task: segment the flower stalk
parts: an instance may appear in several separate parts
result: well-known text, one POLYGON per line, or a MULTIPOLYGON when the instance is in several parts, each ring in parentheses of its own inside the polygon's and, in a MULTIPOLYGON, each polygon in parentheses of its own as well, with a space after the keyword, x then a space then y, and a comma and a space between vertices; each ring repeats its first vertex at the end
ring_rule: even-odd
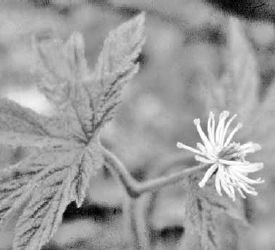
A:
MULTIPOLYGON (((260 150, 260 145, 250 142, 243 144, 237 143, 233 141, 233 137, 242 126, 239 122, 231 131, 230 126, 236 117, 236 114, 230 118, 227 110, 220 114, 217 125, 212 111, 210 113, 207 125, 207 133, 204 132, 200 124, 200 119, 195 119, 194 123, 201 138, 201 142, 197 143, 197 147, 193 148, 182 143, 178 142, 178 148, 190 151, 195 154, 195 160, 199 162, 199 165, 187 168, 172 174, 141 182, 134 179, 125 166, 116 155, 107 149, 99 142, 106 166, 117 176, 120 183, 122 184, 128 195, 129 201, 125 214, 127 216, 128 228, 131 233, 133 242, 136 250, 148 250, 149 243, 144 233, 139 230, 139 224, 142 219, 137 216, 136 207, 139 197, 146 193, 151 193, 159 190, 164 187, 175 184, 181 181, 189 175, 201 170, 206 169, 205 173, 202 179, 198 184, 202 189, 205 186, 209 179, 215 176, 215 186, 218 194, 222 196, 222 191, 234 200, 236 199, 235 190, 240 194, 242 198, 246 198, 245 193, 257 195, 255 188, 251 185, 258 184, 263 182, 260 178, 255 180, 248 178, 247 175, 259 170, 263 167, 263 163, 250 163, 245 158, 247 154, 260 150)), ((174 164, 178 162, 182 165, 178 158, 169 160, 166 168, 170 168, 174 164)))
POLYGON ((102 146, 102 152, 104 156, 107 167, 111 168, 117 175, 120 181, 124 187, 128 195, 132 198, 138 198, 143 194, 149 192, 153 192, 167 186, 172 185, 180 181, 181 181, 189 175, 203 169, 207 167, 207 164, 200 164, 200 165, 184 169, 176 173, 171 174, 167 176, 161 177, 155 179, 149 180, 143 182, 139 182, 134 179, 128 171, 124 164, 119 160, 117 156, 102 146))
MULTIPOLYGON (((206 167, 208 165, 203 164, 193 167, 187 168, 183 170, 164 177, 160 177, 155 179, 142 182, 136 181, 131 175, 125 166, 115 154, 108 150, 100 144, 101 148, 105 161, 106 166, 109 168, 112 173, 115 173, 119 181, 122 185, 128 195, 128 198, 124 205, 126 221, 128 225, 127 227, 131 233, 133 244, 136 250, 149 250, 149 244, 148 239, 146 236, 146 232, 141 231, 139 226, 143 219, 138 216, 136 209, 138 198, 145 193, 157 191, 166 186, 171 185, 183 180, 187 176, 206 167)), ((168 161, 171 163, 172 161, 168 161)))

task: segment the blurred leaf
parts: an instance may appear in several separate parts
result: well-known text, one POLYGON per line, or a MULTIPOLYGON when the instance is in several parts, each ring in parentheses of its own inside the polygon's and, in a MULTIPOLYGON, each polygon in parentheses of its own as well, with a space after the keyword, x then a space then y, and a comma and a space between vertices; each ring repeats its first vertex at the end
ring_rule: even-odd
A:
POLYGON ((214 213, 219 214, 226 214, 232 218, 240 221, 244 224, 248 224, 245 217, 243 204, 241 199, 238 199, 234 202, 226 196, 220 196, 215 193, 215 188, 213 187, 213 183, 209 185, 206 186, 202 189, 197 186, 197 181, 195 184, 196 194, 199 196, 203 199, 211 206, 214 213))
POLYGON ((221 197, 216 194, 213 188, 209 185, 202 189, 198 187, 197 182, 193 177, 189 177, 189 185, 187 188, 188 197, 186 203, 185 212, 186 210, 185 225, 187 226, 187 230, 191 230, 191 234, 199 235, 201 249, 206 250, 210 250, 221 249, 220 243, 222 235, 219 231, 219 227, 217 219, 220 214, 226 214, 234 219, 240 220, 246 224, 246 222, 241 205, 241 203, 234 203, 226 197, 221 197))
MULTIPOLYGON (((160 18, 176 24, 177 25, 182 26, 186 24, 186 22, 191 23, 191 25, 198 24, 209 21, 209 17, 211 12, 211 16, 215 15, 214 11, 210 8, 207 8, 207 5, 201 1, 195 0, 189 1, 191 0, 175 0, 169 1, 168 5, 166 0, 161 0, 150 1, 142 0, 110 0, 109 2, 113 4, 116 8, 123 8, 136 9, 145 11, 150 14, 159 16, 160 18)), ((217 20, 211 20, 213 22, 217 20)))
POLYGON ((270 132, 272 132, 274 128, 275 124, 274 120, 275 110, 275 81, 273 81, 269 87, 266 90, 264 94, 263 99, 260 106, 255 110, 253 119, 252 119, 254 131, 254 136, 260 137, 263 139, 268 139, 270 132), (256 126, 258 125, 260 121, 261 125, 262 126, 256 126))
POLYGON ((274 178, 273 171, 269 171, 273 168, 273 166, 275 159, 275 154, 274 156, 275 148, 274 134, 275 122, 275 86, 274 81, 267 89, 264 96, 260 106, 253 112, 254 116, 249 127, 248 126, 249 130, 245 134, 258 143, 262 146, 262 150, 256 154, 256 158, 261 158, 264 163, 266 167, 262 170, 269 173, 265 175, 266 179, 274 178))
POLYGON ((240 114, 243 119, 247 116, 252 113, 258 103, 259 89, 260 80, 259 82, 259 71, 257 63, 256 58, 243 29, 240 22, 236 19, 231 19, 229 27, 229 46, 230 52, 228 66, 228 72, 230 81, 231 89, 231 96, 227 99, 231 98, 232 100, 228 100, 228 103, 233 102, 229 105, 232 105, 238 114, 240 114))
POLYGON ((217 86, 216 83, 212 85, 213 99, 217 100, 216 104, 221 111, 225 109, 240 115, 242 121, 244 121, 250 118, 253 111, 257 106, 259 101, 259 83, 260 85, 258 67, 254 53, 242 27, 240 22, 236 19, 231 18, 229 23, 228 40, 228 52, 226 54, 226 59, 225 72, 217 86))

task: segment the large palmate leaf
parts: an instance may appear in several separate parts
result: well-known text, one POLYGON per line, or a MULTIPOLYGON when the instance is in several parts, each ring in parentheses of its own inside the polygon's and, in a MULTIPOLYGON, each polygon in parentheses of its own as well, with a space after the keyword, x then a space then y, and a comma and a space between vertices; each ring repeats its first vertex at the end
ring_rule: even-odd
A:
MULTIPOLYGON (((23 213, 20 217, 17 225, 14 243, 14 249, 39 249, 52 235, 56 228, 56 225, 61 221, 63 212, 66 207, 71 201, 75 200, 79 206, 82 204, 88 183, 89 177, 96 169, 102 165, 102 161, 100 153, 96 147, 93 139, 87 144, 81 143, 70 138, 64 138, 62 133, 61 137, 49 135, 40 135, 30 134, 8 131, 3 130, 0 134, 1 140, 5 145, 22 146, 32 148, 30 155, 15 165, 1 171, 0 198, 0 218, 2 223, 7 221, 19 207, 27 203, 23 213), (47 218, 47 225, 43 225, 43 218, 47 218), (49 218, 52 212, 54 216, 51 222, 49 218), (34 202, 39 205, 35 207, 34 202), (28 223, 21 222, 27 220, 28 223), (39 216, 35 217, 38 212, 39 216), (26 228, 27 226, 31 229, 26 228)), ((43 131, 47 129, 42 125, 43 131)), ((20 119, 24 122, 24 116, 20 119)), ((21 112, 25 108, 21 108, 21 112)), ((30 111, 26 109, 26 113, 30 111)), ((36 122, 33 119, 32 123, 36 122)))
POLYGON ((50 240, 61 221, 63 213, 69 203, 75 201, 80 207, 84 200, 90 177, 95 171, 103 165, 103 159, 98 142, 98 136, 99 130, 104 123, 112 118, 111 114, 118 103, 119 96, 122 84, 131 79, 138 67, 136 60, 143 44, 144 15, 142 14, 122 25, 112 32, 106 40, 94 74, 89 72, 84 54, 84 44, 82 36, 75 32, 66 43, 57 39, 50 39, 42 41, 35 41, 38 70, 41 77, 41 81, 38 86, 52 104, 60 111, 56 117, 45 117, 6 99, 0 99, 0 143, 12 147, 24 147, 29 149, 29 155, 19 162, 0 171, 0 225, 5 225, 19 209, 21 212, 17 221, 13 246, 15 250, 38 250, 50 240))

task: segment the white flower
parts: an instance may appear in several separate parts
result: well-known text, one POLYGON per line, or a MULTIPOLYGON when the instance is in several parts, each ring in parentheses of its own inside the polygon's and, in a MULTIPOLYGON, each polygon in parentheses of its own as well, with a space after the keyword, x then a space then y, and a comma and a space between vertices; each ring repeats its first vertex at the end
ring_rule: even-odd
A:
POLYGON ((250 142, 241 145, 240 143, 232 142, 233 137, 238 130, 243 126, 239 122, 236 127, 227 135, 231 123, 236 118, 236 114, 229 119, 229 111, 224 111, 219 115, 219 120, 217 126, 216 124, 213 112, 210 112, 207 127, 207 136, 202 129, 200 123, 200 119, 195 119, 194 123, 203 143, 197 143, 197 148, 193 148, 179 142, 177 143, 177 147, 179 148, 188 150, 196 154, 195 159, 201 163, 209 165, 209 167, 199 185, 201 188, 205 186, 206 182, 215 174, 215 186, 219 195, 222 195, 222 190, 235 201, 235 190, 237 190, 242 197, 246 198, 245 193, 253 195, 257 195, 255 188, 251 186, 254 184, 264 183, 260 178, 255 180, 247 177, 248 174, 255 172, 263 168, 263 163, 251 163, 245 160, 246 154, 255 152, 261 149, 260 145, 250 142))

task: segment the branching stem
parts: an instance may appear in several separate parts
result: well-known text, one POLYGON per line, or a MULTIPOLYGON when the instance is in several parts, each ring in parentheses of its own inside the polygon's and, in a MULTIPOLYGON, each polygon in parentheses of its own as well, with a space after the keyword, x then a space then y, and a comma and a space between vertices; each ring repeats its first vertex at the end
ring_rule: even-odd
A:
POLYGON ((166 186, 174 184, 182 180, 187 176, 204 168, 208 165, 200 165, 188 168, 185 169, 176 173, 171 174, 167 176, 161 177, 155 179, 142 182, 138 182, 133 178, 124 165, 118 158, 118 157, 108 150, 102 146, 102 150, 105 160, 107 164, 116 174, 126 190, 128 194, 131 198, 137 198, 144 193, 149 192, 153 192, 162 188, 166 186))
MULTIPOLYGON (((208 165, 201 165, 188 168, 168 176, 160 177, 155 179, 142 182, 136 181, 131 175, 123 163, 119 159, 116 155, 108 150, 100 144, 105 159, 105 163, 110 170, 116 174, 118 179, 124 187, 129 197, 129 203, 125 212, 126 218, 128 222, 128 228, 130 231, 132 236, 133 244, 136 250, 149 250, 149 244, 148 240, 146 236, 146 232, 142 232, 139 226, 143 218, 138 218, 136 211, 136 205, 139 197, 143 194, 147 192, 153 192, 162 188, 166 186, 174 184, 184 179, 188 175, 202 169, 208 165)), ((175 162, 170 160, 169 162, 175 162)))

